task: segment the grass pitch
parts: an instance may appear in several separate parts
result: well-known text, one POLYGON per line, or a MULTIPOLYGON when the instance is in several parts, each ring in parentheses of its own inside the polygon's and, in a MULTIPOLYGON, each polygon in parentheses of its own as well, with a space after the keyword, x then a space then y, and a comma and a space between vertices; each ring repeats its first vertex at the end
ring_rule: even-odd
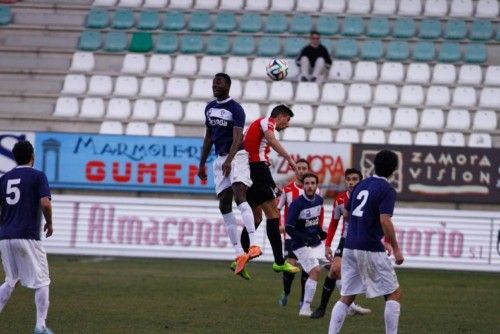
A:
MULTIPOLYGON (((276 303, 282 288, 281 275, 274 273, 269 263, 250 263, 249 268, 252 275, 252 281, 246 281, 233 275, 228 269, 229 262, 144 259, 98 259, 87 257, 49 256, 52 282, 51 289, 51 306, 47 323, 56 334, 79 333, 247 333, 327 333, 332 305, 338 299, 338 291, 334 292, 325 318, 318 320, 298 317, 299 275, 295 280, 288 307, 281 307, 276 303)), ((397 273, 403 290, 402 312, 400 322, 400 333, 500 333, 500 274, 398 269, 397 273)), ((0 317, 0 333, 32 333, 35 321, 34 292, 25 288, 18 287, 0 317)), ((372 314, 365 316, 348 317, 343 328, 344 333, 384 333, 383 312, 384 303, 382 298, 368 300, 360 297, 358 303, 373 310, 372 314)), ((313 307, 319 303, 322 284, 322 279, 318 285, 313 307)))

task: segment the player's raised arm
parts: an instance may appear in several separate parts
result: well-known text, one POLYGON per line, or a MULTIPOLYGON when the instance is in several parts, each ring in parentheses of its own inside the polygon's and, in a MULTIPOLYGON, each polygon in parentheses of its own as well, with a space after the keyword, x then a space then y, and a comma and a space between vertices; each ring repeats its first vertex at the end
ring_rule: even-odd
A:
POLYGON ((201 180, 205 180, 207 179, 207 175, 205 167, 206 161, 210 152, 213 143, 211 137, 211 131, 210 127, 206 127, 206 130, 201 153, 198 171, 198 176, 201 180))

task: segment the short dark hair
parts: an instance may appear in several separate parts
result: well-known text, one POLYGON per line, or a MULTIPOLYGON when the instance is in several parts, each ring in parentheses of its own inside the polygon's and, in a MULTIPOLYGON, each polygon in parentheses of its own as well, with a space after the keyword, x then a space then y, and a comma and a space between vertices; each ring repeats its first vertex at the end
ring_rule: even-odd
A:
POLYGON ((316 35, 320 36, 320 33, 316 30, 311 30, 310 33, 310 35, 316 35))
POLYGON ((18 165, 24 165, 28 164, 31 160, 34 152, 34 149, 32 145, 29 141, 18 141, 14 146, 12 151, 15 160, 18 165))
POLYGON ((317 184, 318 182, 319 184, 319 179, 317 175, 313 173, 308 173, 304 174, 302 178, 302 182, 304 182, 306 178, 310 177, 315 178, 317 184))
POLYGON ((295 116, 291 109, 287 106, 283 104, 282 104, 273 108, 272 112, 271 112, 270 116, 274 118, 281 114, 285 114, 290 116, 291 117, 295 116))
POLYGON ((395 171, 398 166, 398 156, 393 151, 387 150, 382 150, 377 153, 374 160, 375 171, 376 175, 384 177, 388 177, 395 171))
POLYGON ((216 74, 215 73, 215 77, 222 77, 226 82, 230 87, 231 85, 231 79, 229 75, 225 73, 221 72, 216 74))
POLYGON ((304 163, 308 166, 308 170, 310 168, 310 164, 309 163, 306 159, 302 158, 298 159, 296 162, 296 164, 300 163, 304 163))
POLYGON ((352 174, 358 174, 360 178, 361 181, 363 178, 362 174, 358 169, 354 168, 349 168, 345 170, 344 177, 347 177, 347 175, 352 174))

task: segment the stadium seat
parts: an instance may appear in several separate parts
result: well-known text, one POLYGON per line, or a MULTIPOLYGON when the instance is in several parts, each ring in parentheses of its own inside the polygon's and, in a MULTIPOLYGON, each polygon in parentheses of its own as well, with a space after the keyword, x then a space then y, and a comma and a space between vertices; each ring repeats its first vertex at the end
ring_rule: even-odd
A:
POLYGON ((358 53, 358 49, 357 44, 355 40, 347 39, 339 39, 336 43, 335 56, 339 59, 351 59, 357 57, 358 53))
POLYGON ((120 31, 111 31, 106 34, 104 45, 104 49, 107 51, 112 52, 124 52, 127 47, 127 36, 124 32, 120 31))
POLYGON ((499 4, 497 0, 478 0, 477 4, 476 5, 476 10, 475 15, 476 17, 487 18, 497 18, 499 14, 499 4))
POLYGON ((178 75, 195 75, 197 72, 197 60, 195 56, 191 55, 178 55, 175 60, 174 65, 173 72, 171 73, 178 75))
POLYGON ((169 0, 169 10, 170 8, 181 9, 189 9, 191 8, 193 4, 193 0, 169 0))
POLYGON ((389 134, 387 143, 391 145, 412 145, 412 137, 410 132, 408 131, 402 130, 404 131, 398 130, 394 130, 389 133, 389 134))
POLYGON ((296 7, 296 11, 299 12, 318 12, 320 7, 320 0, 310 0, 306 1, 297 1, 296 7))
POLYGON ((237 11, 242 9, 244 4, 244 0, 220 0, 220 3, 219 8, 222 10, 228 10, 237 11))
POLYGON ((168 1, 169 0, 144 0, 143 7, 146 8, 153 8, 160 9, 166 7, 167 7, 168 1))
POLYGON ((339 60, 334 60, 331 67, 330 68, 329 75, 329 79, 334 80, 350 80, 352 76, 353 71, 351 62, 347 61, 339 60))
POLYGON ((320 97, 320 93, 319 86, 317 83, 313 82, 299 82, 297 86, 296 94, 295 97, 295 101, 298 102, 306 102, 313 103, 318 101, 320 97))
POLYGON ((428 131, 420 131, 416 133, 415 137, 414 144, 418 146, 436 146, 439 144, 438 137, 436 132, 428 131))
POLYGON ((248 11, 266 11, 269 7, 269 0, 254 0, 250 1, 247 1, 246 3, 245 10, 248 11))
POLYGON ((130 100, 123 98, 111 98, 108 103, 106 115, 106 118, 111 119, 125 120, 129 118, 131 114, 131 109, 130 100))
POLYGON ((160 105, 157 120, 160 121, 180 121, 183 115, 182 105, 180 101, 174 100, 163 100, 160 105))
POLYGON ((428 106, 435 106, 444 107, 450 104, 450 92, 448 87, 444 86, 430 86, 427 91, 427 93, 425 105, 428 106))
POLYGON ((479 105, 480 107, 491 108, 500 109, 500 88, 494 88, 486 87, 481 90, 481 92, 479 101, 479 105))
POLYGON ((255 50, 255 42, 253 37, 251 36, 237 36, 234 38, 233 45, 232 54, 240 56, 247 56, 253 54, 255 50))
POLYGON ((262 24, 260 15, 255 13, 251 13, 245 12, 240 18, 240 29, 238 29, 242 32, 253 33, 258 32, 261 30, 262 24))
POLYGON ((497 127, 497 116, 495 111, 491 110, 477 110, 474 116, 473 123, 473 129, 478 130, 483 130, 492 131, 496 129, 497 127))
POLYGON ((365 61, 361 61, 356 63, 354 75, 354 80, 357 81, 375 81, 378 77, 378 73, 377 64, 374 62, 365 61))
POLYGON ((89 52, 75 52, 73 55, 70 68, 70 71, 77 72, 89 72, 93 70, 95 65, 95 61, 93 53, 89 52))
POLYGON ((465 146, 465 139, 463 133, 459 132, 447 132, 443 134, 441 138, 441 146, 456 147, 461 147, 465 146))
POLYGON ((412 16, 417 16, 421 14, 422 10, 422 5, 421 0, 400 0, 399 3, 398 13, 399 15, 412 16))
POLYGON ((296 34, 309 34, 312 29, 312 19, 310 15, 306 14, 297 14, 292 17, 290 25, 290 32, 296 34))
POLYGON ((147 73, 150 74, 165 75, 170 73, 172 69, 172 61, 170 56, 168 55, 153 54, 150 59, 148 64, 147 73))
POLYGON ((379 130, 369 129, 364 131, 361 138, 361 142, 365 144, 385 144, 386 142, 385 135, 383 130, 379 130))
POLYGON ((178 31, 183 29, 185 25, 185 18, 183 13, 178 11, 167 11, 164 16, 163 23, 163 29, 165 30, 174 31, 178 31))
POLYGON ((112 22, 112 28, 117 29, 129 29, 133 27, 134 25, 134 14, 131 8, 118 8, 114 13, 113 19, 112 22))
MULTIPOLYGON (((482 71, 480 66, 478 65, 462 65, 460 68, 458 78, 458 83, 461 84, 476 85, 480 85, 482 81, 482 71)), ((488 72, 489 71, 486 71, 486 76, 488 72)), ((500 70, 498 74, 499 76, 500 74, 500 70)), ((499 79, 500 81, 500 76, 499 79)))
POLYGON ((143 0, 119 0, 118 7, 140 7, 142 4, 143 0))
MULTIPOLYGON (((500 86, 500 66, 495 65, 491 65, 487 67, 484 83, 486 85, 500 86)), ((472 66, 474 65, 469 65, 472 66)))
POLYGON ((337 18, 333 16, 326 16, 322 15, 324 16, 319 16, 316 22, 316 30, 322 35, 327 35, 327 36, 336 34, 339 30, 339 26, 337 18))
POLYGON ((470 31, 470 39, 475 40, 481 40, 479 41, 487 40, 491 38, 493 34, 493 28, 491 22, 487 20, 474 20, 472 23, 470 31))
POLYGON ((376 86, 373 102, 378 105, 392 105, 397 103, 398 99, 397 88, 395 85, 385 84, 380 84, 376 86))
POLYGON ((184 117, 183 121, 192 122, 194 122, 200 124, 204 123, 205 119, 205 116, 204 111, 207 103, 201 102, 189 101, 186 106, 184 117))
POLYGON ((286 15, 282 13, 270 13, 267 19, 265 27, 265 32, 270 33, 277 34, 284 33, 287 29, 288 27, 286 15))
POLYGON ((86 51, 94 51, 99 50, 102 44, 101 36, 100 32, 96 31, 93 31, 87 30, 82 32, 80 36, 79 42, 78 49, 86 51))
POLYGON ((176 52, 177 50, 178 43, 176 35, 169 33, 163 33, 158 36, 156 44, 156 51, 159 53, 170 54, 176 52))
POLYGON ((125 132, 126 135, 147 136, 149 135, 149 127, 147 123, 145 122, 129 122, 126 127, 125 132))
POLYGON ((293 126, 294 127, 289 127, 287 128, 283 131, 282 140, 287 141, 306 141, 307 139, 306 133, 305 129, 301 127, 297 127, 293 126))
POLYGON ((318 106, 316 110, 315 116, 314 125, 325 126, 334 126, 338 124, 339 120, 339 112, 337 106, 329 105, 325 105, 323 104, 318 106))
POLYGON ((387 50, 386 57, 388 60, 397 61, 403 61, 409 58, 410 51, 409 50, 408 43, 405 41, 390 41, 387 47, 387 50))
POLYGON ((373 5, 372 14, 377 15, 391 15, 395 14, 396 10, 396 0, 373 0, 373 5))
POLYGON ((466 35, 467 31, 466 25, 464 20, 458 19, 452 19, 448 20, 445 26, 444 33, 444 38, 449 39, 464 39, 466 35))
POLYGON ((201 35, 184 35, 181 37, 180 50, 183 53, 191 54, 194 53, 201 53, 203 50, 203 39, 201 35))
POLYGON ((440 109, 431 108, 427 108, 422 111, 420 123, 419 127, 422 129, 442 129, 444 126, 444 114, 442 110, 440 109))
POLYGON ((8 6, 4 6, 0 5, 0 26, 9 24, 12 20, 12 11, 10 7, 8 6))
POLYGON ((342 34, 346 36, 358 36, 363 34, 364 30, 364 23, 362 17, 356 16, 346 16, 344 19, 342 29, 342 34))
POLYGON ((465 130, 470 128, 470 122, 471 124, 469 112, 467 110, 459 109, 450 109, 447 116, 446 126, 446 130, 447 129, 465 130))
POLYGON ((293 0, 272 0, 270 10, 271 12, 275 11, 284 12, 292 12, 295 6, 295 1, 293 0))
POLYGON ((273 57, 279 55, 281 52, 281 46, 280 41, 278 37, 264 36, 260 38, 259 47, 258 45, 257 55, 263 57, 273 57))
POLYGON ((461 59, 461 55, 460 48, 458 43, 449 42, 445 42, 441 44, 440 52, 438 57, 439 61, 446 62, 457 62, 461 59))
POLYGON ((217 32, 231 32, 235 30, 236 28, 236 19, 234 13, 230 12, 219 12, 216 17, 215 21, 214 30, 217 32))
POLYGON ((197 9, 213 10, 217 9, 219 2, 219 0, 196 0, 195 3, 194 8, 197 9))
POLYGON ((242 103, 241 105, 243 109, 245 112, 246 117, 245 118, 245 123, 248 124, 261 117, 261 112, 260 107, 258 103, 242 103))
POLYGON ((452 0, 450 7, 450 11, 449 14, 450 16, 459 17, 471 17, 473 14, 473 4, 472 0, 452 0))
POLYGON ((121 122, 113 121, 105 121, 101 123, 99 131, 100 134, 115 135, 122 135, 123 133, 123 126, 121 122))
POLYGON ((483 44, 474 43, 470 43, 466 45, 465 50, 464 61, 468 63, 481 63, 486 62, 487 58, 487 50, 485 45, 483 44))
POLYGON ((180 98, 180 99, 188 97, 190 93, 190 87, 188 79, 184 78, 173 77, 168 80, 165 96, 171 98, 180 98))
POLYGON ((298 56, 302 49, 306 44, 306 42, 303 38, 297 37, 289 37, 285 40, 284 51, 284 56, 294 58, 298 56))
POLYGON ((371 107, 368 113, 368 116, 367 127, 383 128, 387 128, 391 126, 392 121, 392 117, 390 109, 387 107, 371 107))
POLYGON ((242 85, 240 80, 236 79, 232 79, 232 81, 229 93, 230 97, 234 98, 235 99, 240 99, 242 95, 243 90, 242 85))
POLYGON ((450 64, 437 64, 434 66, 433 73, 432 81, 435 85, 436 83, 443 84, 452 84, 455 82, 456 76, 456 70, 454 65, 450 64))
POLYGON ((335 139, 335 142, 354 143, 359 143, 360 141, 359 134, 358 130, 354 129, 350 129, 342 128, 337 131, 335 139))
POLYGON ((198 11, 191 13, 191 17, 188 25, 188 29, 191 31, 202 32, 202 31, 206 31, 210 29, 211 25, 210 17, 208 12, 198 11))
POLYGON ((420 38, 429 39, 436 39, 440 37, 441 35, 441 24, 439 20, 437 19, 425 19, 420 22, 419 36, 420 38))
POLYGON ((230 48, 230 44, 229 39, 226 35, 210 35, 208 38, 207 42, 207 46, 206 53, 212 55, 224 55, 228 53, 230 48))
POLYGON ((141 32, 133 32, 132 35, 131 41, 128 50, 132 52, 143 53, 149 52, 149 51, 153 50, 153 42, 152 35, 151 33, 141 32))
POLYGON ((469 136, 467 145, 470 147, 485 148, 491 148, 492 146, 492 139, 490 135, 491 134, 481 133, 471 133, 469 136))
POLYGON ((498 41, 500 41, 500 25, 497 25, 496 32, 496 36, 495 40, 498 41))
POLYGON ((377 60, 383 57, 384 55, 384 49, 383 44, 381 40, 367 40, 363 42, 361 49, 361 58, 367 60, 377 60))
POLYGON ((242 78, 247 76, 249 71, 249 66, 247 58, 243 57, 228 57, 226 62, 225 71, 230 77, 237 77, 242 78))
POLYGON ((136 77, 128 76, 120 76, 116 79, 115 88, 113 94, 113 95, 118 96, 124 96, 131 97, 136 96, 139 90, 139 86, 138 81, 136 77))
POLYGON ((346 8, 346 4, 345 0, 324 0, 322 1, 322 5, 321 12, 324 13, 344 13, 344 12, 346 8))
POLYGON ((383 62, 380 75, 380 81, 385 82, 399 82, 403 81, 404 75, 403 67, 402 63, 390 62, 383 62))
POLYGON ((113 87, 112 80, 110 76, 98 75, 94 75, 90 78, 87 93, 89 95, 96 95, 103 96, 110 95, 112 92, 113 87))
POLYGON ((79 109, 78 102, 77 98, 73 97, 59 97, 56 102, 56 104, 54 110, 53 116, 60 117, 76 117, 78 113, 79 109))
POLYGON ((361 15, 370 13, 371 7, 371 1, 369 0, 350 0, 349 2, 348 0, 347 12, 351 14, 361 14, 361 15))
POLYGON ((410 18, 399 18, 394 22, 393 31, 393 36, 399 38, 409 38, 414 36, 415 34, 416 29, 414 20, 410 18))
POLYGON ((413 51, 413 60, 421 62, 429 62, 435 59, 435 53, 434 44, 431 42, 420 41, 415 43, 413 51))
POLYGON ((398 108, 395 113, 393 127, 396 128, 407 128, 412 129, 416 127, 418 123, 418 117, 417 110, 413 108, 398 108))
POLYGON ((164 95, 165 91, 165 87, 163 79, 159 77, 144 77, 141 83, 141 85, 139 95, 143 97, 160 97, 164 95))
POLYGON ((131 114, 131 119, 138 120, 153 120, 156 116, 157 112, 156 108, 156 104, 154 100, 152 99, 137 99, 134 104, 132 115, 131 114))
POLYGON ((109 19, 108 10, 103 8, 91 8, 87 15, 86 22, 86 28, 98 29, 102 29, 107 27, 109 24, 109 19))
POLYGON ((309 125, 312 123, 313 119, 313 110, 311 105, 309 104, 296 104, 294 105, 293 105, 291 109, 292 109, 294 113, 293 122, 294 125, 309 125))
POLYGON ((81 74, 67 74, 64 80, 63 87, 61 92, 67 94, 82 94, 86 91, 87 87, 86 80, 85 76, 81 74))
POLYGON ((314 142, 331 142, 333 141, 333 137, 332 132, 330 129, 326 128, 312 128, 309 133, 309 141, 314 142))
POLYGON ((151 134, 153 136, 171 137, 175 137, 176 135, 175 128, 174 124, 170 123, 155 123, 153 126, 151 134))
POLYGON ((243 98, 244 100, 257 101, 261 101, 266 99, 267 97, 267 93, 268 89, 265 81, 255 80, 248 80, 246 83, 244 90, 243 98))
POLYGON ((452 102, 452 106, 459 107, 467 107, 471 108, 475 106, 477 101, 476 93, 474 88, 472 87, 467 87, 457 86, 454 91, 453 96, 452 102))
POLYGON ((334 83, 328 82, 323 85, 322 93, 321 102, 325 103, 329 103, 340 104, 344 103, 346 95, 345 87, 343 84, 339 83, 334 83))
POLYGON ((353 127, 362 127, 365 123, 366 118, 365 113, 363 108, 359 106, 345 106, 342 113, 340 125, 342 126, 353 127))
POLYGON ((371 85, 359 83, 354 83, 352 84, 351 84, 348 90, 348 91, 347 103, 364 104, 371 102, 372 94, 370 86, 371 85))
POLYGON ((115 6, 117 1, 118 0, 94 0, 92 4, 94 6, 115 6))
POLYGON ((426 2, 425 0, 424 14, 425 16, 440 17, 445 17, 448 12, 448 1, 446 0, 427 0, 426 2))
POLYGON ((223 72, 223 64, 222 59, 221 57, 213 56, 203 56, 201 59, 199 72, 198 73, 199 76, 212 76, 216 74, 216 73, 223 72))
POLYGON ((367 28, 367 35, 370 37, 385 37, 389 35, 390 31, 390 27, 388 19, 384 17, 373 17, 369 20, 367 28))
POLYGON ((157 29, 160 25, 160 16, 158 11, 152 10, 145 10, 140 13, 140 14, 137 26, 138 29, 147 30, 153 30, 157 29))
POLYGON ((123 59, 121 70, 122 73, 127 73, 138 74, 143 73, 146 69, 146 59, 144 55, 140 54, 132 54, 130 53, 125 55, 123 59))
POLYGON ((282 102, 284 103, 293 99, 293 87, 291 83, 292 82, 284 81, 275 81, 271 83, 269 97, 268 95, 268 100, 276 102, 282 102))
POLYGON ((104 103, 102 99, 101 98, 91 97, 87 97, 83 99, 81 109, 79 116, 79 117, 84 118, 102 118, 104 115, 104 103))
POLYGON ((405 82, 410 83, 418 83, 425 84, 429 82, 430 82, 430 69, 428 64, 420 63, 412 63, 408 65, 407 71, 407 75, 405 81, 405 82))

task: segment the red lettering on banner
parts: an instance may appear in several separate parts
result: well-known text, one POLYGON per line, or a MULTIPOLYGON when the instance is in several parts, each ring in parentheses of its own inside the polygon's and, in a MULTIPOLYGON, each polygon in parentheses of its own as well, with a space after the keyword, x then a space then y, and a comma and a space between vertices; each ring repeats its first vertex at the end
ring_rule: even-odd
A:
POLYGON ((173 219, 168 219, 164 221, 162 225, 162 242, 164 245, 171 246, 175 244, 175 239, 171 238, 168 237, 168 232, 169 226, 170 224, 175 225, 177 225, 177 221, 176 221, 173 219))
POLYGON ((132 166, 130 162, 126 162, 125 165, 125 173, 124 175, 120 175, 120 166, 119 162, 113 162, 113 166, 112 170, 113 180, 121 183, 130 182, 131 176, 131 172, 132 166))
POLYGON ((164 175, 163 182, 165 184, 173 184, 177 185, 181 184, 181 179, 177 177, 177 172, 183 168, 180 164, 165 164, 164 166, 164 170, 163 177, 164 175))
POLYGON ((142 221, 138 217, 134 216, 123 216, 118 218, 118 243, 123 244, 123 243, 130 244, 134 243, 139 244, 141 243, 142 227, 142 221))
POLYGON ((214 235, 213 239, 216 246, 220 248, 225 248, 227 245, 227 232, 225 226, 225 225, 222 219, 219 219, 215 225, 213 231, 214 231, 214 235))
POLYGON ((189 237, 193 235, 193 222, 190 221, 186 219, 185 219, 180 222, 179 227, 178 240, 182 246, 190 246, 192 242, 193 241, 186 238, 189 237))
POLYGON ((159 227, 159 223, 157 220, 151 219, 150 218, 150 222, 152 223, 152 226, 145 229, 144 234, 144 238, 145 244, 150 245, 158 245, 159 243, 158 237, 159 227))
POLYGON ((211 242, 210 238, 211 236, 211 230, 212 226, 209 221, 208 221, 204 219, 199 219, 197 222, 196 230, 196 234, 195 245, 199 247, 201 246, 204 247, 209 247, 209 246, 211 242))
POLYGON ((154 185, 157 181, 157 165, 156 163, 150 164, 139 163, 138 166, 138 175, 137 182, 139 183, 143 183, 144 181, 144 176, 148 174, 150 175, 150 183, 154 185))
POLYGON ((102 182, 105 178, 106 174, 105 169, 105 163, 102 161, 89 161, 86 165, 86 179, 92 182, 102 182))
POLYGON ((203 186, 207 184, 207 180, 200 180, 197 175, 198 175, 198 167, 193 165, 189 165, 188 182, 189 185, 194 185, 196 182, 196 180, 199 180, 203 186))

